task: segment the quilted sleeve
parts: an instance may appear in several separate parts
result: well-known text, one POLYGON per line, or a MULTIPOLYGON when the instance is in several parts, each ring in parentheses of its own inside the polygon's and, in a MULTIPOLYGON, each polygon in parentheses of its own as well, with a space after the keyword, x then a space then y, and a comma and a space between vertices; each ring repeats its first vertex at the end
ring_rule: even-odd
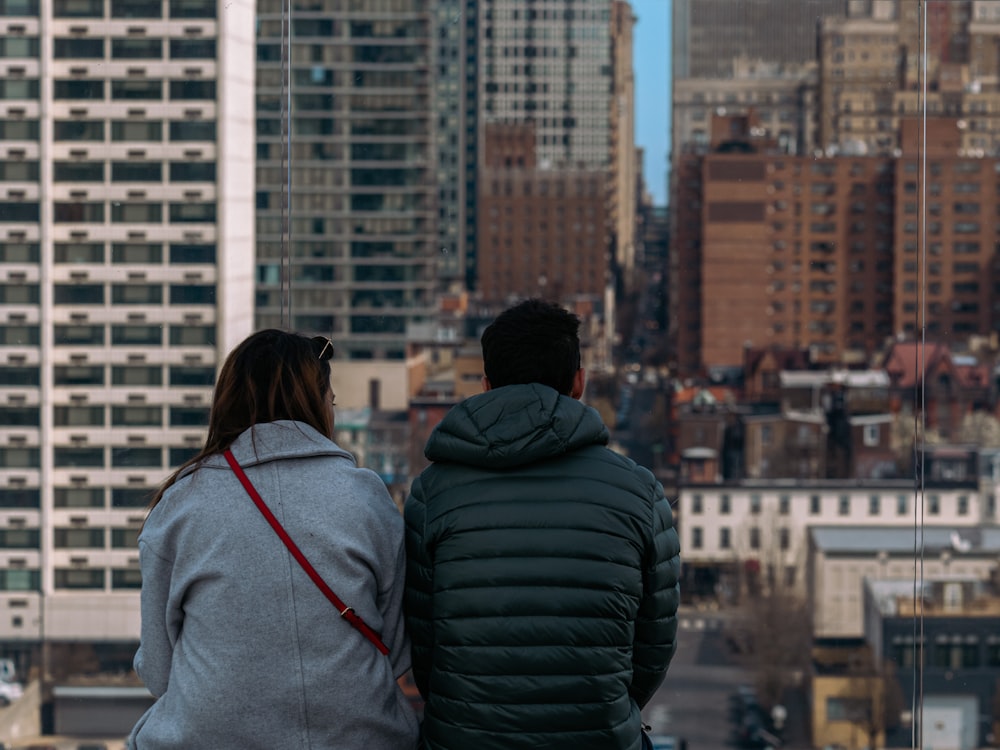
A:
POLYGON ((433 648, 433 563, 426 546, 426 506, 423 499, 419 477, 414 483, 404 506, 407 564, 404 603, 406 625, 411 641, 412 667, 415 682, 422 696, 426 699, 428 692, 428 684, 433 648))
POLYGON ((648 702, 662 682, 676 648, 677 624, 676 615, 679 603, 680 546, 670 507, 663 494, 662 486, 657 482, 655 486, 655 500, 653 504, 651 539, 648 543, 644 576, 644 592, 637 619, 633 649, 633 677, 629 692, 641 709, 648 702))

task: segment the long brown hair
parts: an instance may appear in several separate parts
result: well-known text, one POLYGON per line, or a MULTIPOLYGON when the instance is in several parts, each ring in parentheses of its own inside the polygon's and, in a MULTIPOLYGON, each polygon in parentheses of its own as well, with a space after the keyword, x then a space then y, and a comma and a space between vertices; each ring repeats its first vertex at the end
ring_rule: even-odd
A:
POLYGON ((257 424, 283 420, 295 420, 308 424, 325 436, 333 437, 333 415, 330 406, 330 359, 334 351, 329 341, 274 329, 266 329, 250 335, 229 354, 221 369, 215 386, 206 441, 201 450, 169 476, 157 490, 149 506, 150 511, 185 470, 200 463, 207 457, 224 451, 246 430, 257 424))

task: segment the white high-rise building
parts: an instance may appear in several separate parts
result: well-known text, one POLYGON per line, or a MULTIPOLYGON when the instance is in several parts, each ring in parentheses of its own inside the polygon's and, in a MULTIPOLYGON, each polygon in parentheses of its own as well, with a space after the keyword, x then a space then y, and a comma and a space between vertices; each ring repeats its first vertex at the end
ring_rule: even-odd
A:
POLYGON ((8 656, 46 641, 128 642, 139 636, 137 535, 152 488, 202 445, 216 368, 222 355, 252 329, 254 211, 254 3, 246 0, 7 0, 0 2, 0 639, 8 656))

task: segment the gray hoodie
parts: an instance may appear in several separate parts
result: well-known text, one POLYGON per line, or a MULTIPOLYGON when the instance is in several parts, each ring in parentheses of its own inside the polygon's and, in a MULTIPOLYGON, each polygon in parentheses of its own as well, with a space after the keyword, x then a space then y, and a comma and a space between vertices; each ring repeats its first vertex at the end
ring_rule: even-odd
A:
POLYGON ((416 747, 419 724, 395 680, 411 666, 401 610, 404 581, 403 521, 377 474, 357 467, 351 455, 304 423, 284 421, 257 425, 239 437, 231 449, 266 503, 333 591, 380 635, 391 651, 387 658, 340 616, 297 563, 261 515, 221 455, 212 456, 177 480, 149 515, 139 539, 143 583, 141 643, 135 658, 135 669, 157 700, 134 727, 128 746, 139 750, 334 749, 402 750, 416 747))

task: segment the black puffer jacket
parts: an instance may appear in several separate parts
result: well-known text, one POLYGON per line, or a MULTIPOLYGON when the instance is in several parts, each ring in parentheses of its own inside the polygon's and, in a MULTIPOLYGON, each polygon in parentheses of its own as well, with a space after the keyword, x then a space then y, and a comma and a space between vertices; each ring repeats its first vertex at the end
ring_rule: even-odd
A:
POLYGON ((408 563, 405 618, 412 639, 414 676, 426 703, 423 736, 427 750, 503 750, 555 748, 578 750, 639 750, 641 708, 661 683, 675 648, 680 547, 668 503, 651 473, 605 447, 609 436, 596 411, 543 385, 497 388, 456 405, 432 434, 425 453, 434 463, 415 482, 405 508, 408 563))

